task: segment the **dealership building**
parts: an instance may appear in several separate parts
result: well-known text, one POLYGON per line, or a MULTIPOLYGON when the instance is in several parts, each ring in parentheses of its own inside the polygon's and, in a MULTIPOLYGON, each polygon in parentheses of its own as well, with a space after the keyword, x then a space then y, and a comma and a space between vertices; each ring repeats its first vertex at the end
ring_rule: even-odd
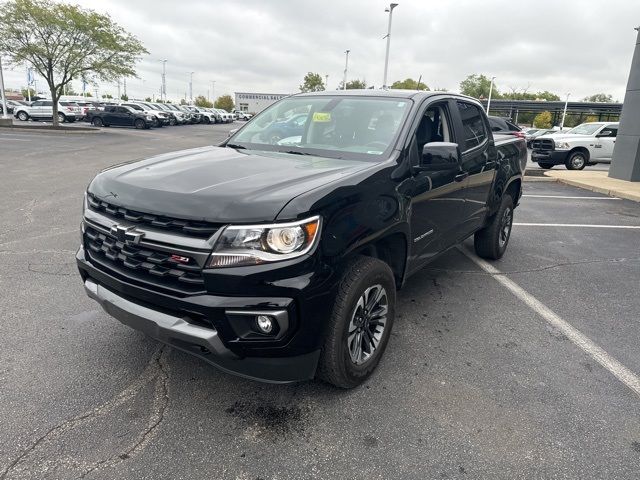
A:
POLYGON ((241 92, 235 92, 235 105, 238 110, 251 113, 258 113, 270 105, 279 100, 292 94, 257 93, 241 92))

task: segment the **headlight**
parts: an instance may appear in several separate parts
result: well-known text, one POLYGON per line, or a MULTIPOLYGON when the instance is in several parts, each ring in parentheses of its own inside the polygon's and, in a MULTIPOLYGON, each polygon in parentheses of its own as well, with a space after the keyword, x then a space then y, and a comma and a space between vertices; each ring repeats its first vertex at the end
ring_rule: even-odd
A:
POLYGON ((321 218, 317 216, 296 222, 266 225, 236 226, 226 227, 217 240, 208 267, 229 267, 253 265, 291 259, 301 256, 309 252, 316 244, 319 237, 321 225, 321 218))
POLYGON ((555 143, 555 148, 558 150, 567 150, 571 148, 571 146, 566 142, 559 142, 555 143))
POLYGON ((148 116, 147 114, 146 119, 151 121, 153 120, 153 116, 149 115, 148 116))

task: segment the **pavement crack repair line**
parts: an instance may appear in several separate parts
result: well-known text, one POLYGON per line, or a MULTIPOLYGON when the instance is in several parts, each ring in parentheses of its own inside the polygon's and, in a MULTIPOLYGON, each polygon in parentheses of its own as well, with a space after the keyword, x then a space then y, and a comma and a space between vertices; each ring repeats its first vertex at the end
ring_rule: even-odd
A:
POLYGON ((477 257, 465 247, 458 247, 461 252, 481 269, 490 274, 498 282, 506 288, 525 304, 544 319, 548 323, 565 335, 568 339, 592 358, 636 394, 640 398, 640 378, 585 335, 563 319, 549 308, 509 278, 501 274, 499 270, 486 261, 477 257))

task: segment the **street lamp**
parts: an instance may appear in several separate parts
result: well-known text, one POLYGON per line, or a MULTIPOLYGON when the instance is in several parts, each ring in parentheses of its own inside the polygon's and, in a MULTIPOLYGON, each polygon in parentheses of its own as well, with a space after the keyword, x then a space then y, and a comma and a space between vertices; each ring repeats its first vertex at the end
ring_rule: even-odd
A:
POLYGON ((190 74, 189 89, 189 94, 190 102, 192 105, 193 101, 193 95, 192 88, 193 74, 196 72, 186 72, 190 74))
MULTIPOLYGON (((216 81, 212 80, 210 81, 211 85, 211 96, 214 100, 215 103, 215 85, 216 81)), ((210 101, 211 101, 210 97, 209 100, 210 101)))
POLYGON ((166 101, 166 65, 167 59, 162 59, 157 61, 162 62, 163 66, 162 75, 161 100, 166 101))
POLYGON ((490 90, 487 104, 487 108, 486 112, 488 116, 489 113, 490 106, 491 100, 493 87, 494 81, 496 77, 495 76, 491 78, 490 90))
POLYGON ((343 82, 343 90, 346 90, 347 79, 348 61, 350 50, 346 50, 345 52, 346 56, 344 73, 343 82))
POLYGON ((2 66, 1 57, 0 58, 0 94, 2 97, 2 102, 3 112, 2 117, 3 119, 7 119, 9 118, 8 114, 5 91, 2 66))
POLYGON ((384 68, 383 89, 387 89, 387 81, 388 67, 390 47, 390 43, 392 20, 392 13, 394 8, 399 5, 396 3, 391 3, 389 7, 384 10, 389 13, 388 28, 386 39, 387 39, 386 48, 385 63, 384 68))
POLYGON ((562 130, 564 126, 565 119, 567 111, 569 98, 570 97, 570 93, 565 94, 567 95, 564 108, 562 119, 560 127, 560 130, 562 130))

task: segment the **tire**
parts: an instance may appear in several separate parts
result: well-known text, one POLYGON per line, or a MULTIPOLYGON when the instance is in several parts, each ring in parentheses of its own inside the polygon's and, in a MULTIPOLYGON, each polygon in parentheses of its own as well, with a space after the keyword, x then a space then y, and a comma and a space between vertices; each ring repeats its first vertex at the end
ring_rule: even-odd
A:
POLYGON ((514 206, 512 198, 509 194, 504 193, 499 209, 492 218, 489 224, 474 234, 474 247, 477 255, 482 258, 494 260, 500 259, 505 253, 510 237, 512 227, 514 206))
POLYGON ((153 120, 152 126, 155 128, 160 128, 162 126, 161 123, 157 117, 154 117, 153 120))
POLYGON ((570 154, 566 162, 566 168, 569 170, 583 170, 588 163, 588 159, 584 152, 580 151, 575 151, 570 154))
POLYGON ((75 117, 73 118, 68 119, 68 123, 75 123, 76 119, 75 117))
POLYGON ((101 127, 104 125, 103 120, 99 117, 94 117, 92 120, 92 124, 96 127, 101 127))
POLYGON ((136 121, 135 119, 134 125, 136 129, 145 129, 147 125, 142 119, 137 119, 136 121))
POLYGON ((21 111, 17 114, 17 118, 22 121, 27 121, 29 120, 29 116, 26 112, 22 111, 21 111))
POLYGON ((539 167, 545 169, 549 169, 553 168, 554 165, 553 164, 543 163, 538 163, 539 167))
POLYGON ((170 118, 169 125, 171 126, 175 126, 177 124, 177 120, 174 118, 170 118))
POLYGON ((373 257, 358 256, 347 265, 339 283, 332 314, 328 323, 317 372, 319 378, 337 387, 346 389, 356 387, 367 379, 373 373, 385 350, 394 321, 396 288, 393 273, 387 264, 373 257), (373 303, 374 312, 367 314, 361 307, 365 298, 376 300, 377 294, 381 294, 378 303, 373 303), (371 350, 374 341, 377 341, 376 346, 371 350), (359 315, 364 311, 365 315, 359 315))
POLYGON ((66 116, 63 114, 62 113, 58 113, 57 115, 59 123, 64 123, 66 120, 66 116))
POLYGON ((204 123, 206 124, 210 124, 211 122, 211 121, 208 117, 204 117, 204 123))

